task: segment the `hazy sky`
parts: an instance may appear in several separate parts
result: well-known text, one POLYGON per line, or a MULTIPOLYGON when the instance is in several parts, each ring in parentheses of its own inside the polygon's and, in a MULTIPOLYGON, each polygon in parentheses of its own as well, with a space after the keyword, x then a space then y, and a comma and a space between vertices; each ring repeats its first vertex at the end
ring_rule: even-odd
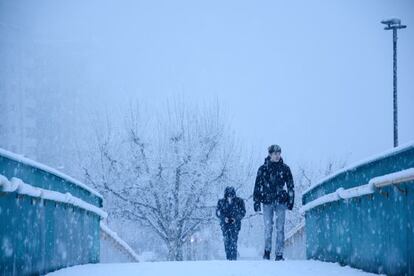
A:
POLYGON ((57 68, 66 74, 66 64, 75 60, 85 73, 83 85, 90 88, 85 98, 98 96, 109 105, 123 104, 132 99, 154 102, 177 96, 192 102, 200 103, 218 100, 230 115, 235 130, 248 145, 253 145, 265 155, 268 144, 277 143, 281 145, 286 159, 291 163, 339 157, 346 158, 350 162, 375 154, 392 147, 392 32, 383 30, 380 20, 394 16, 401 18, 408 28, 399 32, 399 90, 400 144, 414 140, 414 1, 362 1, 358 0, 336 1, 145 1, 130 0, 98 1, 85 0, 59 1, 55 0, 33 1, 0 0, 0 34, 3 38, 3 47, 13 47, 13 43, 5 44, 17 37, 20 47, 40 47, 43 52, 53 49, 61 66, 57 68))

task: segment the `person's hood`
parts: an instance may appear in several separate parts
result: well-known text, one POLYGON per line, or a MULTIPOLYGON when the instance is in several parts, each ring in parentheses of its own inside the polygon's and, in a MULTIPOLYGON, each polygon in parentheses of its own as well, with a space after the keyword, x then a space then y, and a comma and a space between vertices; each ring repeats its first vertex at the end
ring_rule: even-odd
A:
POLYGON ((234 187, 229 186, 225 188, 224 197, 225 199, 230 198, 228 197, 235 198, 236 196, 236 192, 234 188, 234 187))
MULTIPOLYGON (((267 165, 271 164, 270 156, 267 156, 265 159, 264 164, 267 165)), ((284 162, 282 156, 278 162, 275 162, 275 164, 283 164, 284 162)))

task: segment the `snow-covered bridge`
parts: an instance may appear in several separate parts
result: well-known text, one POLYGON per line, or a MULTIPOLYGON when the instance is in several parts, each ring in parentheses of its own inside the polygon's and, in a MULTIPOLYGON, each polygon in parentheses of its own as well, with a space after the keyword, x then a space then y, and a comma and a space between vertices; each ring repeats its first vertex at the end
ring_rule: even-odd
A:
POLYGON ((303 197, 303 210, 306 220, 305 226, 288 236, 287 245, 289 250, 302 242, 297 248, 306 248, 306 257, 311 260, 277 262, 251 261, 228 262, 222 261, 112 264, 100 264, 100 236, 111 239, 131 261, 138 260, 135 252, 112 232, 99 222, 107 215, 102 209, 102 197, 95 191, 78 181, 50 168, 0 149, 0 275, 42 274, 59 269, 54 275, 231 275, 361 275, 366 273, 353 268, 362 269, 369 272, 384 273, 391 275, 414 275, 414 144, 409 144, 351 166, 332 175, 306 191, 303 197))

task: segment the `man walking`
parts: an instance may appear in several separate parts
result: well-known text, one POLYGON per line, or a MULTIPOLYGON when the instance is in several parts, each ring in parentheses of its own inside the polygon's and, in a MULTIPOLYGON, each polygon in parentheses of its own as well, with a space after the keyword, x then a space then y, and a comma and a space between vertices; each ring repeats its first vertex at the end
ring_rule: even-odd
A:
POLYGON ((261 204, 263 204, 263 208, 265 244, 263 259, 269 260, 271 251, 272 243, 273 224, 274 214, 276 217, 276 238, 275 261, 283 260, 285 213, 286 209, 292 210, 294 203, 294 186, 293 179, 290 168, 286 165, 281 157, 281 148, 277 145, 271 145, 268 149, 268 155, 263 165, 258 170, 253 196, 254 202, 254 208, 255 212, 261 211, 261 204))
POLYGON ((216 216, 220 219, 220 224, 223 234, 225 251, 227 260, 237 260, 237 246, 238 234, 241 228, 241 221, 245 214, 246 213, 244 201, 240 198, 236 196, 235 188, 231 187, 226 187, 224 195, 224 198, 219 200, 217 206, 216 212, 216 216))

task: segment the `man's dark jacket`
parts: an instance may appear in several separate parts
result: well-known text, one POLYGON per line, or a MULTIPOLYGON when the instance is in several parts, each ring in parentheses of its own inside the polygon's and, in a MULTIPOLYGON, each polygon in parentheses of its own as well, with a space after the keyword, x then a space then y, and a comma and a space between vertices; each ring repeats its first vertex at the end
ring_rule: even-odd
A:
POLYGON ((216 212, 216 216, 220 219, 220 223, 222 230, 226 230, 228 228, 235 226, 235 230, 240 231, 242 218, 244 217, 246 212, 245 207, 244 200, 236 196, 235 191, 233 187, 227 187, 225 190, 224 198, 219 200, 217 204, 216 212), (226 218, 230 219, 230 223, 225 221, 226 218))
POLYGON ((271 162, 270 157, 266 157, 264 164, 258 169, 254 190, 253 197, 255 204, 259 203, 270 204, 276 202, 281 204, 285 204, 289 209, 293 209, 294 197, 294 186, 293 179, 290 168, 284 163, 282 158, 277 162, 271 162), (287 191, 283 188, 286 184, 287 191))

